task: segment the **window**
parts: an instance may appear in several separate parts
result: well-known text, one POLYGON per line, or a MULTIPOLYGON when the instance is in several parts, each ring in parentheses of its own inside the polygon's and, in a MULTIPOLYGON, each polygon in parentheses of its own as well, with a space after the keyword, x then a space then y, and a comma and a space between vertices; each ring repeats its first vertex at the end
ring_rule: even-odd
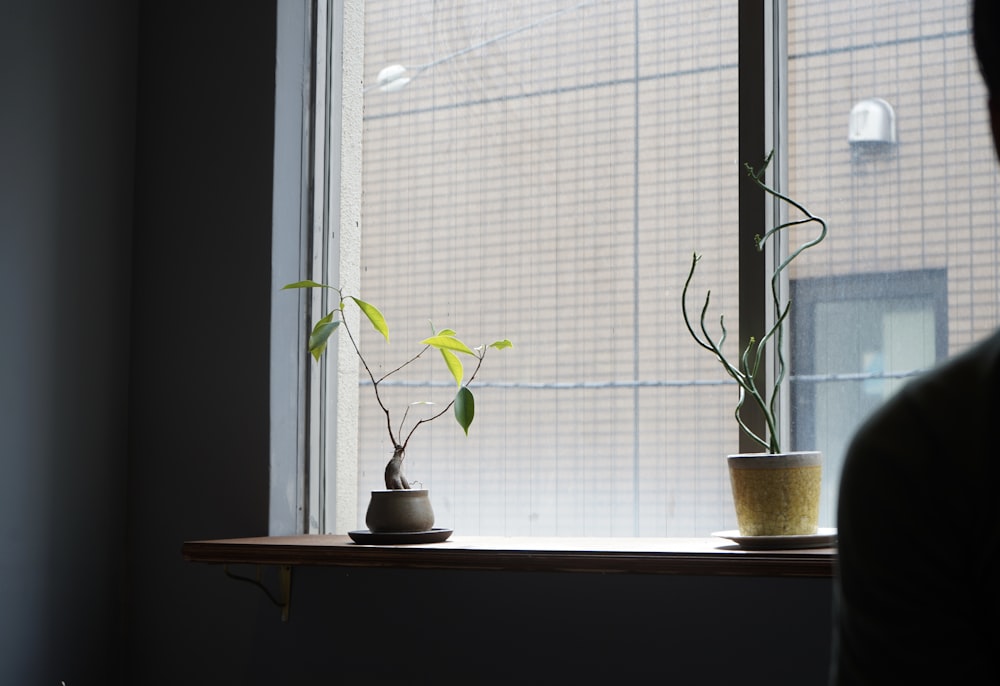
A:
MULTIPOLYGON (((791 381, 792 402, 796 410, 792 427, 793 444, 820 447, 826 457, 824 467, 828 480, 838 481, 849 439, 862 421, 904 384, 908 378, 942 360, 947 352, 947 272, 942 269, 921 270, 806 278, 792 282, 791 297, 795 303, 791 365, 796 372, 791 381), (843 336, 845 322, 851 323, 852 336, 843 336)), ((825 520, 834 521, 836 495, 828 490, 820 503, 825 520)))
POLYGON ((830 240, 805 256, 792 275, 797 313, 805 319, 794 324, 793 426, 798 438, 824 451, 827 483, 823 506, 824 520, 833 522, 836 484, 845 447, 857 424, 902 382, 892 376, 918 370, 961 350, 991 332, 1000 321, 997 297, 998 259, 997 166, 988 124, 985 94, 972 50, 965 2, 829 2, 795 0, 788 8, 788 121, 790 190, 831 222, 830 240), (858 104, 867 111, 866 129, 857 127, 858 104), (872 375, 871 379, 843 380, 844 374, 872 375))
MULTIPOLYGON (((439 522, 469 533, 520 535, 683 535, 727 527, 728 477, 724 456, 738 447, 729 413, 733 398, 716 363, 697 349, 680 323, 680 292, 694 250, 705 254, 697 281, 736 322, 739 158, 738 17, 728 2, 640 3, 551 0, 428 4, 372 0, 366 2, 366 85, 391 64, 407 65, 414 78, 400 90, 365 89, 361 289, 397 327, 393 346, 420 340, 430 319, 478 341, 508 336, 516 347, 490 359, 479 384, 478 417, 468 438, 444 422, 433 426, 407 452, 407 473, 430 488, 439 522)), ((378 488, 390 452, 380 414, 361 398, 360 492, 378 488)), ((434 390, 406 377, 407 400, 421 400, 434 390)))
MULTIPOLYGON (((997 179, 983 92, 972 56, 964 3, 789 0, 789 3, 367 0, 364 4, 363 162, 359 171, 336 169, 328 189, 355 183, 359 173, 362 189, 359 251, 353 265, 334 246, 299 248, 297 263, 348 269, 326 279, 355 285, 366 300, 379 304, 393 329, 392 356, 367 348, 384 365, 425 335, 428 319, 473 341, 509 336, 516 348, 487 360, 470 437, 440 421, 418 436, 407 455, 407 475, 431 489, 439 523, 470 534, 688 536, 734 527, 724 455, 740 450, 732 414, 734 392, 719 367, 686 336, 679 312, 679 297, 693 251, 704 254, 695 282, 695 293, 712 289, 712 311, 726 314, 732 342, 751 328, 740 308, 755 289, 741 288, 739 264, 742 235, 757 231, 739 194, 744 151, 779 146, 776 182, 830 223, 830 238, 798 263, 792 277, 796 317, 789 407, 792 448, 824 450, 828 465, 822 526, 831 526, 838 468, 852 426, 894 387, 900 359, 925 366, 985 335, 997 324, 997 179), (850 385, 870 401, 861 413, 831 423, 829 403, 845 388, 844 374, 872 374, 850 385), (748 67, 740 77, 741 41, 774 45, 773 78, 748 67), (769 119, 749 106, 745 89, 761 83, 761 102, 777 102, 769 119), (882 126, 861 126, 858 103, 885 117, 882 126), (894 336, 921 342, 916 351, 885 345, 894 336), (909 301, 896 296, 913 288, 912 278, 931 287, 909 301), (763 97, 765 84, 776 86, 776 100, 763 97), (403 77, 379 84, 381 70, 403 77)), ((342 530, 363 521, 367 490, 378 488, 390 451, 363 385, 358 423, 357 475, 320 458, 297 470, 310 477, 282 491, 299 492, 299 508, 326 497, 355 510, 311 522, 308 530, 342 530)), ((325 15, 322 2, 313 24, 331 28, 330 47, 359 44, 360 2, 344 2, 343 17, 325 15)), ((328 195, 307 214, 326 218, 325 236, 351 236, 352 210, 328 195)), ((345 135, 332 126, 320 148, 329 160, 341 160, 360 105, 348 104, 345 135)), ((404 377, 396 389, 405 400, 427 399, 441 378, 404 377)), ((319 80, 337 94, 338 65, 319 80)), ((339 103, 317 117, 317 137, 339 103)))

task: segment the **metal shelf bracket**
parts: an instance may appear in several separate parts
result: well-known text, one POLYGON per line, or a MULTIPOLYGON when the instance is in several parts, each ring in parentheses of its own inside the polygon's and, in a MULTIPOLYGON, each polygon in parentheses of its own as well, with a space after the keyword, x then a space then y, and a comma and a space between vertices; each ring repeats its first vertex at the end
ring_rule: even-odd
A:
POLYGON ((292 565, 282 565, 278 567, 279 581, 278 594, 274 593, 264 585, 261 578, 263 565, 256 565, 256 573, 254 577, 249 577, 233 573, 227 563, 224 568, 225 575, 232 579, 248 583, 262 590, 271 602, 281 610, 281 620, 287 623, 289 616, 291 595, 292 565))

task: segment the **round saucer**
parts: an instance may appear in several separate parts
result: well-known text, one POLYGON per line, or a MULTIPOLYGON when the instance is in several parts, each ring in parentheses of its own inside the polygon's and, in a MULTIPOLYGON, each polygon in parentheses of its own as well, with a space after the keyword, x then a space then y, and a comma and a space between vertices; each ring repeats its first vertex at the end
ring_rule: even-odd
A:
POLYGON ((427 531, 411 532, 373 532, 369 530, 359 530, 347 532, 351 539, 360 544, 386 545, 403 544, 413 544, 436 543, 446 541, 454 531, 450 529, 442 528, 433 528, 427 531))
POLYGON ((819 528, 815 534, 801 535, 751 536, 741 536, 738 530, 733 530, 714 532, 713 536, 724 538, 734 541, 742 548, 759 550, 776 549, 796 549, 830 547, 836 545, 837 535, 837 528, 819 528))

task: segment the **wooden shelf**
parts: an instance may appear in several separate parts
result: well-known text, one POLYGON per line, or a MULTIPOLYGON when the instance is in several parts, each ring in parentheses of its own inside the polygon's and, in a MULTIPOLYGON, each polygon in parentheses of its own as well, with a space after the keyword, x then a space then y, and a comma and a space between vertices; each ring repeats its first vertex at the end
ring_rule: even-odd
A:
POLYGON ((182 544, 183 560, 199 563, 277 565, 284 567, 309 566, 556 572, 792 577, 828 578, 833 576, 836 548, 754 551, 742 549, 719 538, 562 538, 453 536, 444 543, 413 545, 358 545, 347 536, 329 535, 305 535, 192 541, 182 544))

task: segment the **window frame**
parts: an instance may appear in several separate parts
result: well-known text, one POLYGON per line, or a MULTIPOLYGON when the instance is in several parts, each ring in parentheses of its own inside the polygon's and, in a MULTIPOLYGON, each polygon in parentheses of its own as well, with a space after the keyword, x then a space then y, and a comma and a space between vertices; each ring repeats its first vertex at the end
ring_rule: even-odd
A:
POLYGON ((269 533, 273 535, 343 531, 353 527, 357 500, 357 361, 354 351, 332 339, 322 363, 314 365, 306 354, 308 325, 313 312, 332 308, 329 291, 282 291, 282 286, 316 274, 349 290, 360 282, 360 193, 363 32, 363 0, 298 0, 277 5, 275 100, 274 188, 272 243, 270 468, 269 533))
MULTIPOLYGON (((311 312, 328 312, 327 294, 315 291, 282 292, 282 285, 308 277, 356 290, 360 280, 360 231, 364 18, 364 0, 296 0, 277 4, 272 284, 270 492, 269 534, 343 533, 355 527, 357 508, 357 468, 358 364, 354 351, 332 339, 322 363, 314 365, 304 352, 311 312)), ((763 159, 770 150, 778 151, 767 173, 769 185, 782 190, 787 176, 787 154, 782 138, 786 120, 783 86, 787 54, 787 0, 739 0, 739 157, 746 160, 763 159)), ((785 210, 779 201, 768 198, 743 174, 739 186, 739 316, 741 338, 764 327, 771 315, 768 273, 784 246, 778 241, 763 256, 754 248, 753 236, 759 226, 781 219, 785 210)), ((740 451, 752 452, 758 448, 740 433, 740 451)), ((747 423, 763 432, 763 417, 748 416, 747 423)), ((789 416, 788 393, 782 393, 781 414, 789 416)), ((774 359, 767 359, 767 376, 773 378, 774 359)))
POLYGON ((305 344, 301 323, 308 314, 304 299, 294 299, 279 290, 282 285, 298 279, 308 264, 308 188, 310 79, 305 76, 312 73, 312 0, 299 0, 278 4, 277 11, 275 94, 275 124, 273 174, 270 372, 270 456, 269 535, 302 533, 306 509, 305 486, 308 475, 304 462, 306 417, 304 413, 307 366, 300 352, 305 344))
MULTIPOLYGON (((791 402, 798 410, 795 423, 791 428, 794 442, 803 445, 820 446, 817 406, 823 396, 823 385, 862 381, 846 378, 863 370, 838 369, 833 372, 818 370, 813 345, 817 338, 817 310, 820 306, 860 300, 874 301, 887 308, 893 303, 916 301, 930 307, 934 314, 934 364, 941 364, 948 356, 948 275, 946 267, 928 267, 920 269, 799 278, 791 282, 791 296, 796 305, 795 316, 791 329, 791 367, 796 372, 789 377, 791 402)), ((824 478, 840 479, 844 457, 824 450, 824 478)), ((903 381, 925 370, 910 367, 905 369, 885 370, 884 382, 903 381)), ((835 493, 824 493, 821 499, 821 518, 828 511, 832 517, 836 507, 835 493)), ((844 438, 849 439, 858 427, 847 423, 844 438)))

